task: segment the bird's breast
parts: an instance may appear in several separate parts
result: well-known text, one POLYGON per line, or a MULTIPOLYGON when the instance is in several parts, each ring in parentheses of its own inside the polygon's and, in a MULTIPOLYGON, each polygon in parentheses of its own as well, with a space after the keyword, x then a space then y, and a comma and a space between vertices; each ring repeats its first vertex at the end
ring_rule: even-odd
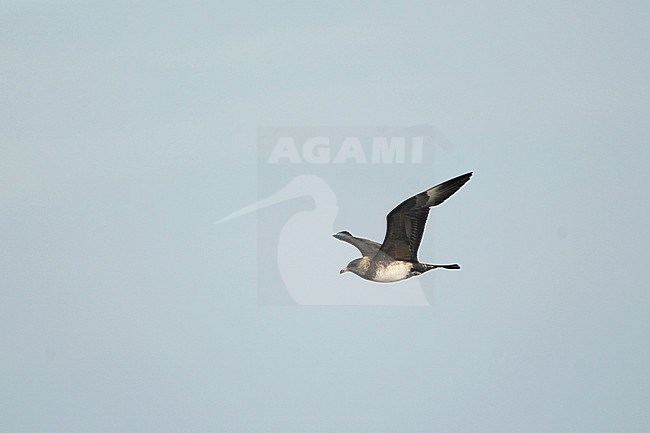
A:
POLYGON ((388 262, 380 262, 375 264, 375 274, 373 280, 379 282, 393 282, 402 280, 407 278, 411 275, 412 263, 403 261, 392 261, 388 262))

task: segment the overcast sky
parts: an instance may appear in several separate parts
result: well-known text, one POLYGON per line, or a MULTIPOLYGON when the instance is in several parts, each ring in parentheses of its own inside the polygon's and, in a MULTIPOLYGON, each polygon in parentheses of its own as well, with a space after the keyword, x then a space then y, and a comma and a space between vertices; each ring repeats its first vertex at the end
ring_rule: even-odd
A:
MULTIPOLYGON (((650 4, 642 1, 507 2, 481 1, 284 4, 265 2, 86 2, 6 1, 0 7, 0 413, 1 432, 55 432, 650 432, 649 258, 650 66, 650 4), (317 174, 331 184, 340 208, 330 227, 382 241, 385 213, 408 196, 457 175, 474 170, 473 179, 439 209, 423 240, 422 260, 461 263, 462 271, 433 271, 418 278, 430 307, 259 305, 270 261, 258 260, 269 242, 259 223, 280 227, 315 204, 299 198, 216 225, 216 221, 288 183, 260 166, 258 127, 276 125, 339 127, 430 125, 442 135, 431 164, 392 166, 360 176, 339 164, 305 165, 303 174, 317 174)), ((353 291, 367 282, 337 271, 356 255, 352 248, 331 238, 327 232, 326 270, 353 291)))

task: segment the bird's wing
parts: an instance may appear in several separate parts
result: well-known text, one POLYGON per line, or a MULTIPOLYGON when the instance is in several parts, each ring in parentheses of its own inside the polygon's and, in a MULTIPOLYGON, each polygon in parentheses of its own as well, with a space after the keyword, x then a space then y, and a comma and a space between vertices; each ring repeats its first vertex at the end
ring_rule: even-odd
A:
POLYGON ((349 243, 357 248, 361 252, 362 256, 373 257, 379 250, 382 244, 367 239, 355 237, 346 231, 342 231, 333 235, 336 238, 345 242, 349 243))
POLYGON ((393 209, 387 216, 387 231, 380 250, 384 253, 396 260, 412 261, 417 262, 417 254, 423 234, 430 207, 439 205, 452 195, 466 183, 473 174, 470 172, 435 186, 406 200, 393 209))

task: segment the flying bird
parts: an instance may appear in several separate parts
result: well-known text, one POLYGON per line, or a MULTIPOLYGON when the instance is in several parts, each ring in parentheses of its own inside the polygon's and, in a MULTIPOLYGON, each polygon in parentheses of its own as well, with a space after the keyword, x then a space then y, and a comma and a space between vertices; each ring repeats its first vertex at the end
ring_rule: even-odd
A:
POLYGON ((400 281, 423 273, 436 268, 453 269, 460 269, 459 264, 441 265, 428 264, 419 262, 417 255, 423 234, 430 207, 436 206, 442 203, 456 192, 469 180, 473 173, 470 172, 444 182, 405 200, 391 211, 387 216, 387 228, 384 240, 382 244, 367 239, 356 237, 347 231, 338 232, 332 236, 356 247, 363 256, 352 261, 339 273, 352 272, 367 280, 386 283, 400 281))

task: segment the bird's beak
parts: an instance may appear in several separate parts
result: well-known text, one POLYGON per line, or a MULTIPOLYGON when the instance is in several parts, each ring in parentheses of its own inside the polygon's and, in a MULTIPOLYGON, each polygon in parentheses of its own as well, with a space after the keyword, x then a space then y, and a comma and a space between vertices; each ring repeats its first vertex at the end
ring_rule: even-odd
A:
POLYGON ((344 268, 340 270, 340 274, 342 274, 348 271, 347 267, 345 268, 344 268))

